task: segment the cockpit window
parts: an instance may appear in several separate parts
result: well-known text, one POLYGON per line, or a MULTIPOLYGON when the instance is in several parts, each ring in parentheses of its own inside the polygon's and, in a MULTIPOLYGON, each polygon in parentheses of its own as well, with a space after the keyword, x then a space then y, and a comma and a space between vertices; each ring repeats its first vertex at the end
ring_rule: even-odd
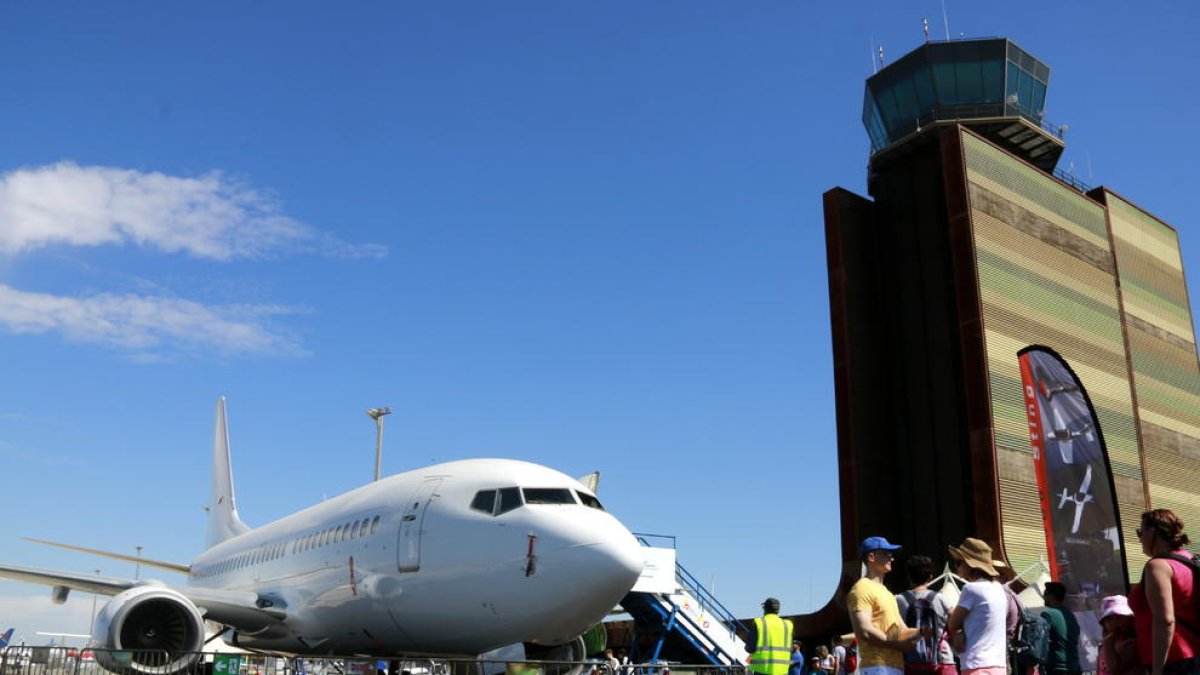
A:
POLYGON ((504 488, 499 490, 499 498, 498 507, 495 512, 496 516, 518 508, 522 505, 520 490, 514 487, 509 488, 504 488))
POLYGON ((470 508, 490 514, 493 512, 495 502, 496 490, 484 490, 477 493, 471 503, 470 508))
POLYGON ((571 491, 564 488, 522 488, 526 504, 575 504, 577 503, 571 491))
POLYGON ((604 509, 599 500, 595 496, 579 491, 575 491, 583 505, 588 507, 603 511, 604 509))

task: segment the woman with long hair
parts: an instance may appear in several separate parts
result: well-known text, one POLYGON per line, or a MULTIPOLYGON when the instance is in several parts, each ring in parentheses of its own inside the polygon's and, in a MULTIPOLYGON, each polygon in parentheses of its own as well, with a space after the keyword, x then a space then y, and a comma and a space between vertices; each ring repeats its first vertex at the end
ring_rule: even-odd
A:
POLYGON ((1172 557, 1191 559, 1193 555, 1184 548, 1190 543, 1181 520, 1169 509, 1156 509, 1143 512, 1137 534, 1144 553, 1151 558, 1143 570, 1142 579, 1130 594, 1129 602, 1134 614, 1138 652, 1141 663, 1149 668, 1150 675, 1174 675, 1200 673, 1200 605, 1193 594, 1199 592, 1190 565, 1172 557))

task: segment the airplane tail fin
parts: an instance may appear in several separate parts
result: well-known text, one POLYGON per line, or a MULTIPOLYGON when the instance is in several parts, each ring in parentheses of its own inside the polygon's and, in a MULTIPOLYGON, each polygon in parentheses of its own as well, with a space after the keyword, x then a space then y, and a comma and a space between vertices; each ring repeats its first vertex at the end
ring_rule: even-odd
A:
POLYGON ((15 629, 10 627, 0 638, 0 648, 8 646, 14 633, 15 629))
POLYGON ((213 447, 213 458, 211 484, 211 500, 207 508, 208 516, 207 547, 210 548, 223 541, 249 531, 248 527, 242 522, 237 512, 233 486, 227 425, 225 399, 221 396, 216 406, 213 447))

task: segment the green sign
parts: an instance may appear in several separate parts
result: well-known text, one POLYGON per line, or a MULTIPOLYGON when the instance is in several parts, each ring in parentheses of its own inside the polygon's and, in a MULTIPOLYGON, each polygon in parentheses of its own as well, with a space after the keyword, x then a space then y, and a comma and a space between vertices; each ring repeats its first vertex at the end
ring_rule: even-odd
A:
POLYGON ((238 675, 241 663, 241 656, 232 654, 215 654, 213 662, 213 675, 238 675))

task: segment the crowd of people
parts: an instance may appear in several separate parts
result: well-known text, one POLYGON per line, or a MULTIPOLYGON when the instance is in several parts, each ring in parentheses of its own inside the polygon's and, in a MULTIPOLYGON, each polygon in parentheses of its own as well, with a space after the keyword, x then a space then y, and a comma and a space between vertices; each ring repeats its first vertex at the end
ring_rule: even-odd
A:
MULTIPOLYGON (((794 640, 791 622, 778 616, 780 602, 772 597, 763 603, 764 616, 756 620, 748 643, 753 649, 749 669, 760 675, 862 675, 1074 675, 1082 671, 1079 652, 1080 627, 1073 612, 1065 606, 1068 590, 1061 582, 1047 582, 1043 590, 1045 605, 1036 619, 1028 613, 1003 579, 1004 563, 994 559, 989 544, 971 537, 946 550, 955 574, 964 581, 957 604, 950 608, 943 595, 927 587, 934 577, 934 562, 926 555, 909 555, 906 562, 908 589, 896 596, 883 584, 901 547, 877 535, 862 540, 858 553, 866 574, 851 587, 845 602, 853 631, 849 657, 844 639, 838 639, 831 648, 820 644, 806 661, 801 643, 794 640), (1029 634, 1041 631, 1046 643, 1035 660, 1028 660, 1029 634), (1043 624, 1035 630, 1026 627, 1035 621, 1043 624)), ((1186 548, 1190 542, 1181 520, 1169 509, 1155 509, 1143 513, 1137 535, 1148 562, 1128 596, 1114 595, 1103 598, 1099 619, 1103 635, 1097 659, 1098 675, 1200 675, 1200 586, 1194 579, 1200 563, 1186 548)))

